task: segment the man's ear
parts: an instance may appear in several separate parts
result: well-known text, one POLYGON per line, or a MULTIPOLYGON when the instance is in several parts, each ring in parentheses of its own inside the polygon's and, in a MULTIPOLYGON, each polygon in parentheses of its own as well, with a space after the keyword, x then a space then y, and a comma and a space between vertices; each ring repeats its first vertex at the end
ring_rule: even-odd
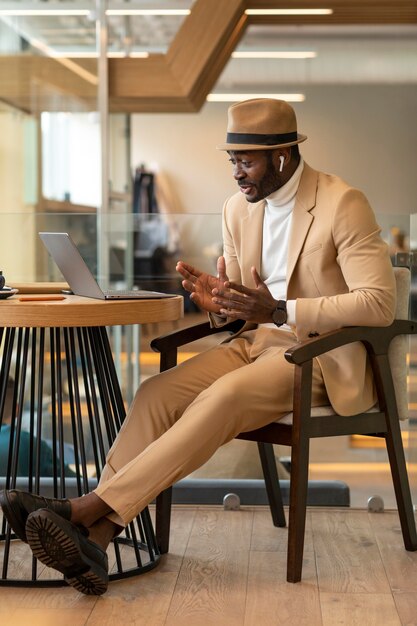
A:
POLYGON ((274 158, 275 166, 281 173, 289 163, 291 159, 291 148, 279 148, 275 150, 274 158))

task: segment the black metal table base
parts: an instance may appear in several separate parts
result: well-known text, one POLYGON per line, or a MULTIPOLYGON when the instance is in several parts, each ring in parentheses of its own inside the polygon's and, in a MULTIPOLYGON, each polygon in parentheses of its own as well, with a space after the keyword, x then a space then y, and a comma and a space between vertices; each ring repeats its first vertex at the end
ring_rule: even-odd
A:
MULTIPOLYGON (((0 410, 1 436, 9 435, 7 459, 2 459, 1 487, 8 489, 19 488, 49 497, 62 498, 80 496, 90 491, 100 478, 106 455, 120 428, 126 414, 106 329, 102 327, 58 328, 0 328, 0 410), (7 381, 10 376, 14 380, 10 416, 6 415, 7 403, 7 381)), ((131 522, 122 535, 114 539, 109 549, 110 581, 143 573, 156 566, 160 557, 148 508, 145 508, 136 519, 131 522)), ((0 585, 21 586, 57 586, 66 584, 62 577, 51 579, 52 570, 46 568, 33 557, 29 547, 15 537, 6 521, 2 518, 0 528, 0 585)))

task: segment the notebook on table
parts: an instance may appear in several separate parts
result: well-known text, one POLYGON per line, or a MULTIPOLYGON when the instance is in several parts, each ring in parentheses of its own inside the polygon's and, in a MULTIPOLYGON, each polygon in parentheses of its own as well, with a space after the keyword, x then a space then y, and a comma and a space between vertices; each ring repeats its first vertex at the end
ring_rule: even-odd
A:
POLYGON ((169 294, 147 290, 102 290, 92 274, 75 244, 68 233, 44 232, 39 232, 40 237, 74 294, 82 296, 105 300, 130 299, 157 299, 176 296, 174 294, 169 294))

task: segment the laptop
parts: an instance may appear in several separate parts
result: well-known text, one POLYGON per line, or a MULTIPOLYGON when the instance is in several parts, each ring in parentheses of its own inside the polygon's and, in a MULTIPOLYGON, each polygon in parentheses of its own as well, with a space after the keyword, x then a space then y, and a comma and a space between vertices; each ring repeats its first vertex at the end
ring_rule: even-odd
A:
POLYGON ((74 294, 87 297, 105 300, 132 299, 156 299, 176 296, 173 294, 168 294, 160 292, 143 290, 109 290, 103 291, 98 284, 89 269, 75 244, 68 233, 44 232, 39 232, 40 237, 74 294))

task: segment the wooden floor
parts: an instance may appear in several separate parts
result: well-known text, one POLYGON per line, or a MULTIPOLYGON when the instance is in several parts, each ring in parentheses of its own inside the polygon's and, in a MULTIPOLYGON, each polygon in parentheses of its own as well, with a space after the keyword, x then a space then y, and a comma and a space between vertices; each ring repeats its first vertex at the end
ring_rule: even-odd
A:
POLYGON ((0 624, 16 626, 153 626, 172 625, 260 626, 276 625, 307 626, 364 625, 393 626, 417 624, 417 554, 404 551, 397 513, 391 510, 381 514, 370 514, 362 510, 309 509, 308 514, 303 580, 300 584, 285 583, 287 530, 273 528, 267 507, 245 507, 238 511, 225 511, 219 507, 176 507, 173 514, 171 553, 163 557, 155 570, 138 577, 111 583, 107 593, 99 598, 83 596, 71 588, 36 589, 0 587, 0 624))

